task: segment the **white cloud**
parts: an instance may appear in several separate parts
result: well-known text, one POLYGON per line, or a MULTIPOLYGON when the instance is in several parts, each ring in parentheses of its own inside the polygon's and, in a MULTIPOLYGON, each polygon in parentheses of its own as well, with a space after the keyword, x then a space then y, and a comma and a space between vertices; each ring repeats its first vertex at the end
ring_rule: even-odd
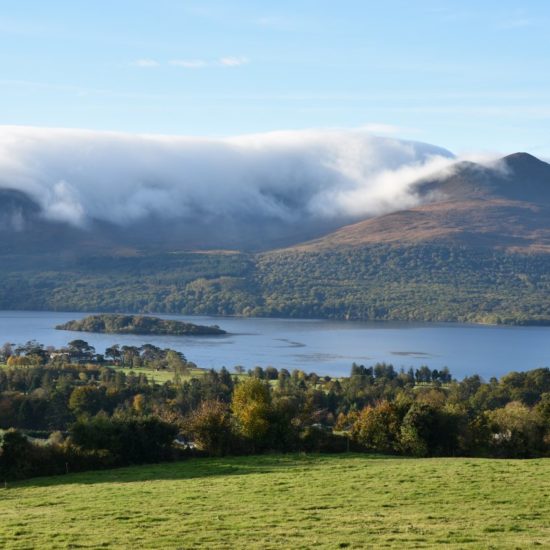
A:
POLYGON ((155 135, 138 135, 66 129, 0 126, 0 188, 18 189, 28 194, 40 204, 45 217, 84 226, 89 220, 106 220, 123 226, 155 214, 166 220, 220 219, 276 221, 280 227, 311 227, 323 220, 348 221, 415 205, 419 199, 410 192, 410 184, 418 178, 456 162, 448 151, 428 144, 372 135, 364 130, 319 130, 285 131, 218 139, 155 135))
POLYGON ((244 65, 249 63, 249 60, 245 57, 226 56, 228 57, 222 57, 219 61, 221 65, 228 67, 234 67, 244 65))
POLYGON ((131 63, 131 65, 136 67, 143 68, 153 68, 157 67, 161 64, 155 60, 151 59, 143 58, 145 59, 139 59, 131 63))

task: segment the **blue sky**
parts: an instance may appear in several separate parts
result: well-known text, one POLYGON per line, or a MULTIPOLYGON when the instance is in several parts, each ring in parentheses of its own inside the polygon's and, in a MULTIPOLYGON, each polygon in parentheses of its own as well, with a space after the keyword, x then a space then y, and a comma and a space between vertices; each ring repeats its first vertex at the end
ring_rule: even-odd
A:
POLYGON ((0 2, 0 124, 30 125, 205 136, 222 136, 285 129, 367 127, 375 132, 434 143, 457 152, 474 150, 508 152, 524 150, 550 159, 550 3, 545 0, 506 1, 364 0, 193 1, 173 0, 24 0, 0 2))

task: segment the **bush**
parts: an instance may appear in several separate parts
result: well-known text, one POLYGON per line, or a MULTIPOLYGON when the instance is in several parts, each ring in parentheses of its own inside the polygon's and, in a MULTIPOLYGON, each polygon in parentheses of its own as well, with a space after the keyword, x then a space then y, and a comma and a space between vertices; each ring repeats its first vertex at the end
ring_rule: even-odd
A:
POLYGON ((115 465, 113 458, 108 452, 95 450, 84 450, 73 445, 69 441, 59 442, 49 441, 43 444, 32 443, 27 437, 17 430, 12 429, 2 433, 0 447, 0 480, 17 480, 40 476, 64 474, 70 472, 109 468, 115 465))
POLYGON ((227 404, 217 400, 210 400, 201 402, 198 408, 188 415, 186 419, 186 430, 190 438, 196 443, 200 450, 207 452, 211 456, 220 456, 226 454, 232 448, 233 437, 230 412, 227 404))
POLYGON ((521 458, 527 458, 539 455, 544 451, 544 437, 545 427, 538 410, 530 408, 519 402, 510 402, 505 407, 485 413, 490 430, 490 440, 489 444, 493 454, 500 457, 521 458))
POLYGON ((161 461, 171 457, 172 453, 172 445, 177 432, 176 426, 167 423, 155 417, 120 419, 109 418, 103 415, 99 415, 90 419, 81 419, 74 424, 70 431, 71 440, 76 445, 87 451, 107 451, 118 465, 136 464, 161 461))

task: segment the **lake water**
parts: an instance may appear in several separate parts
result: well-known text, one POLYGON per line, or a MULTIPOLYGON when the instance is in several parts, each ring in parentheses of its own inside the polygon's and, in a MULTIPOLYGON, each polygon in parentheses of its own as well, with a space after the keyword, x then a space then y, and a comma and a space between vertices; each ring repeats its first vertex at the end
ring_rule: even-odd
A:
POLYGON ((550 327, 523 327, 383 322, 342 322, 319 320, 248 318, 228 318, 193 316, 160 316, 167 318, 186 320, 199 324, 217 324, 230 334, 223 336, 209 337, 120 335, 81 333, 55 330, 55 325, 84 317, 87 313, 1 311, 0 316, 0 345, 4 342, 22 343, 33 338, 44 344, 59 347, 76 338, 86 339, 101 354, 106 347, 115 343, 133 345, 149 343, 182 351, 188 359, 203 367, 211 368, 232 367, 239 364, 249 369, 257 365, 302 370, 332 375, 348 375, 352 362, 368 365, 381 361, 391 362, 395 367, 417 367, 425 364, 433 368, 448 367, 456 378, 477 373, 488 379, 492 376, 500 376, 512 370, 526 370, 550 365, 550 327))

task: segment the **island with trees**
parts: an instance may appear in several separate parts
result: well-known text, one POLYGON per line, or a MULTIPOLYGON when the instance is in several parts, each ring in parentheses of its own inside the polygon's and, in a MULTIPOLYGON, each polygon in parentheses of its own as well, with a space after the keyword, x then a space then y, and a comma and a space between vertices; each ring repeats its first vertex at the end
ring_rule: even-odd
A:
POLYGON ((223 335, 227 333, 216 325, 206 326, 176 320, 162 319, 157 317, 137 315, 105 314, 89 315, 81 320, 74 320, 55 326, 59 330, 64 330, 99 333, 124 334, 185 336, 192 335, 202 336, 209 335, 223 335))

